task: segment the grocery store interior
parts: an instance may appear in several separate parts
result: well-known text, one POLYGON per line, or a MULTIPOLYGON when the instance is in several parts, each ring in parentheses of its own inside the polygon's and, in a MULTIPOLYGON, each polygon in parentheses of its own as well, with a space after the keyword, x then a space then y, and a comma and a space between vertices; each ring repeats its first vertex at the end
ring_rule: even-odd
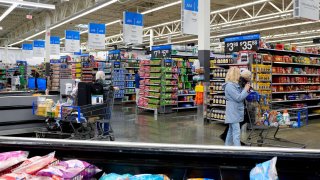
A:
POLYGON ((320 128, 320 0, 98 0, 0 0, 0 180, 49 179, 153 180, 196 180, 271 179, 320 179, 320 145, 318 141, 320 128))

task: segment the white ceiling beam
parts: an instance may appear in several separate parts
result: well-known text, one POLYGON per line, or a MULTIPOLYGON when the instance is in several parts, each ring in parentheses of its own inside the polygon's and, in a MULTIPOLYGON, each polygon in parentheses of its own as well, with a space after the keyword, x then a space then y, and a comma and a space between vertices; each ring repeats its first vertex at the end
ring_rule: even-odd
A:
POLYGON ((253 17, 246 9, 242 8, 240 9, 244 12, 251 18, 253 17))
POLYGON ((18 5, 16 4, 12 4, 0 17, 0 22, 14 10, 18 5))
POLYGON ((269 2, 268 2, 271 6, 275 8, 277 11, 281 12, 283 11, 274 4, 275 3, 269 2))
POLYGON ((12 0, 0 0, 0 3, 11 4, 15 4, 24 6, 33 7, 39 8, 50 9, 55 9, 55 5, 50 4, 38 3, 28 1, 12 0))

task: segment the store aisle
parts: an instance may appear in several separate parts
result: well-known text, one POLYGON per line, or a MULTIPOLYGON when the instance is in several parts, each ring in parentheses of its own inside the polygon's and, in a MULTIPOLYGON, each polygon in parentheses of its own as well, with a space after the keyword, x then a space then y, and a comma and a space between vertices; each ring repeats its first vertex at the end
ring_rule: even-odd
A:
MULTIPOLYGON (((222 145, 225 143, 218 137, 223 131, 225 127, 222 123, 209 124, 205 124, 202 118, 198 118, 196 111, 192 111, 175 113, 162 115, 158 115, 158 120, 154 120, 153 112, 141 112, 137 113, 137 108, 133 105, 128 107, 115 106, 113 112, 112 125, 115 133, 116 141, 131 142, 169 143, 174 144, 199 144, 222 145)), ((311 148, 320 148, 320 144, 317 141, 320 130, 320 124, 315 119, 308 127, 303 127, 299 129, 282 129, 279 133, 279 137, 284 138, 288 140, 306 144, 308 149, 311 148)), ((288 144, 283 143, 279 144, 284 146, 288 144)), ((246 134, 243 135, 245 138, 246 134)))

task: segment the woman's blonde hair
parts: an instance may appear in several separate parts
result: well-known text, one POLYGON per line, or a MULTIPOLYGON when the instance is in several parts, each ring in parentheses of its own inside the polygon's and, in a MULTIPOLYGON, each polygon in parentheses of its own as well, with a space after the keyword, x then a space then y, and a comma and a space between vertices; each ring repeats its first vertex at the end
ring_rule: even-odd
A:
POLYGON ((228 70, 225 81, 228 82, 239 83, 240 75, 240 69, 237 67, 232 67, 228 70))

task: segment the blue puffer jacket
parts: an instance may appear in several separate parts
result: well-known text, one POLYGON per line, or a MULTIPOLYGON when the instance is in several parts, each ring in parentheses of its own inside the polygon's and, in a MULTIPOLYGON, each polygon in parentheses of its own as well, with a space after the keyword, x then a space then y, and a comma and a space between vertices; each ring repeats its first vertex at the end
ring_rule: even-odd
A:
POLYGON ((243 89, 242 91, 241 87, 236 83, 228 82, 224 84, 223 87, 225 91, 226 105, 226 117, 225 122, 226 124, 231 123, 238 123, 243 121, 244 119, 244 102, 245 98, 250 94, 245 90, 243 89))

